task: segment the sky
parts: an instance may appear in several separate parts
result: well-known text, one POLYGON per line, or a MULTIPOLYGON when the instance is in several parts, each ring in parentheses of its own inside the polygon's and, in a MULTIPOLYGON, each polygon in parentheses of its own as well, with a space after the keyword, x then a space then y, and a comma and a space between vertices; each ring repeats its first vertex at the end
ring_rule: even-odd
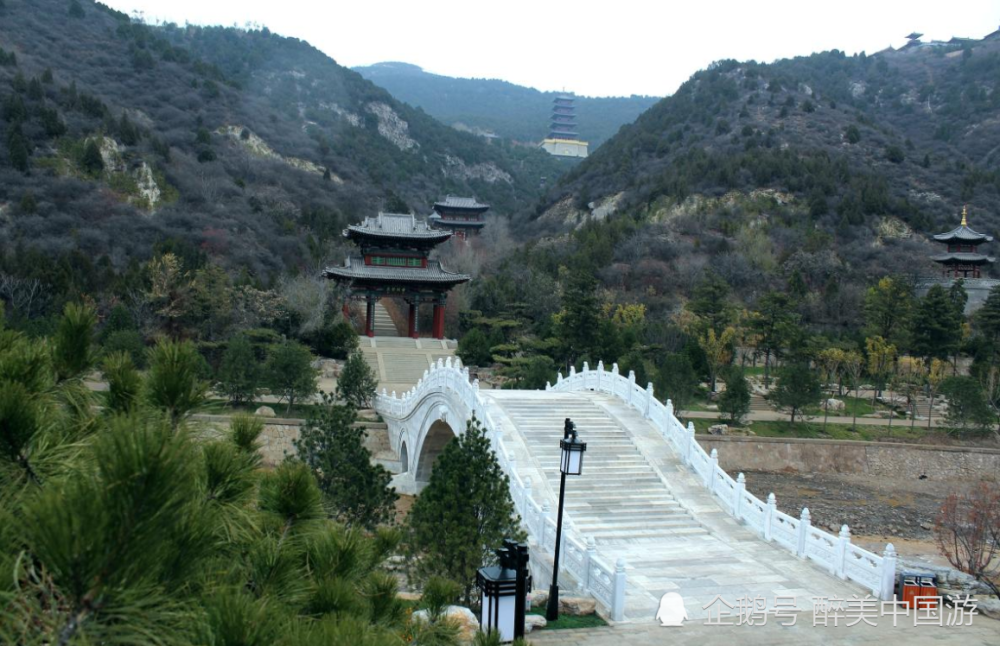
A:
POLYGON ((140 12, 148 23, 160 21, 206 25, 266 26, 277 34, 304 39, 348 68, 393 60, 416 64, 430 72, 455 77, 496 78, 546 91, 563 90, 589 96, 669 95, 693 73, 720 59, 769 61, 837 48, 849 54, 901 46, 913 30, 925 34, 924 40, 956 36, 980 38, 1000 27, 1000 0, 795 0, 718 1, 614 0, 610 2, 439 0, 280 0, 102 0, 124 13, 140 12))

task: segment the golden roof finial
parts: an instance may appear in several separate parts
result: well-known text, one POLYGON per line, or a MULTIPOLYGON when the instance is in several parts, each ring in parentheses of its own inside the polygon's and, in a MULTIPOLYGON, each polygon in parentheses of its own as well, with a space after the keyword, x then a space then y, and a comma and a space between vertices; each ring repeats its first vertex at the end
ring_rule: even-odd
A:
POLYGON ((967 205, 963 205, 962 217, 961 226, 967 226, 967 205))

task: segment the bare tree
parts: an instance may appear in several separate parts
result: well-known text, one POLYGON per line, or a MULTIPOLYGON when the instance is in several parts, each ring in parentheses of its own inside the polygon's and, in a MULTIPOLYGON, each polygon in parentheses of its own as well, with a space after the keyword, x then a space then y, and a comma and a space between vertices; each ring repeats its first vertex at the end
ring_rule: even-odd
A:
POLYGON ((33 311, 33 307, 40 298, 42 291, 41 282, 36 278, 21 278, 5 274, 0 274, 0 297, 9 304, 11 308, 24 318, 31 318, 33 311))
POLYGON ((941 552, 953 567, 973 577, 990 588, 995 595, 1000 599, 1000 484, 981 482, 966 493, 954 493, 948 496, 942 505, 935 526, 935 536, 941 552))

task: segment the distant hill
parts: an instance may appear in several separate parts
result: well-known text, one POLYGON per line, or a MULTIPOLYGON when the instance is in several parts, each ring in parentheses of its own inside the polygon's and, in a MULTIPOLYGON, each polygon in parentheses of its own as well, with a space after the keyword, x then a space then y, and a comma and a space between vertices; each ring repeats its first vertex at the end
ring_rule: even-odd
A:
MULTIPOLYGON (((543 92, 500 80, 455 78, 429 73, 415 65, 393 62, 353 68, 366 78, 385 88, 398 99, 420 108, 445 123, 493 133, 499 136, 524 142, 538 142, 547 135, 554 92, 543 92)), ((659 98, 633 95, 628 97, 596 98, 578 96, 576 103, 580 136, 591 143, 591 151, 616 133, 621 126, 632 122, 645 110, 655 104, 659 98)))
POLYGON ((927 236, 956 226, 963 205, 967 203, 973 228, 1000 237, 1000 37, 992 35, 985 40, 914 45, 869 56, 850 56, 834 51, 767 64, 723 60, 692 76, 673 96, 663 99, 560 180, 535 213, 535 230, 554 230, 588 220, 627 214, 658 225, 680 245, 672 252, 694 266, 714 266, 748 297, 798 268, 813 289, 832 279, 863 282, 884 273, 937 273, 927 258, 932 248, 927 236))
POLYGON ((534 204, 541 193, 541 177, 558 177, 560 164, 536 149, 487 141, 444 125, 340 65, 305 42, 258 30, 139 25, 123 14, 88 0, 4 0, 0 7, 0 240, 10 272, 24 267, 19 254, 33 249, 52 267, 72 255, 64 275, 81 281, 98 261, 122 270, 131 260, 148 257, 157 245, 194 250, 266 282, 282 271, 314 268, 337 241, 344 226, 380 208, 426 212, 433 201, 448 193, 474 195, 507 215, 534 204))

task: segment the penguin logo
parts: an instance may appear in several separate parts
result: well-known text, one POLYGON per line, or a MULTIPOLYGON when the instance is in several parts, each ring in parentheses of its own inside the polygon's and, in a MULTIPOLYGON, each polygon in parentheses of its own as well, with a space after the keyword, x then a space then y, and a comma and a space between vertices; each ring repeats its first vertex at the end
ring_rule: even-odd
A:
POLYGON ((655 619, 660 622, 662 627, 673 626, 681 626, 688 617, 683 599, 678 593, 672 592, 668 592, 661 597, 655 619))

